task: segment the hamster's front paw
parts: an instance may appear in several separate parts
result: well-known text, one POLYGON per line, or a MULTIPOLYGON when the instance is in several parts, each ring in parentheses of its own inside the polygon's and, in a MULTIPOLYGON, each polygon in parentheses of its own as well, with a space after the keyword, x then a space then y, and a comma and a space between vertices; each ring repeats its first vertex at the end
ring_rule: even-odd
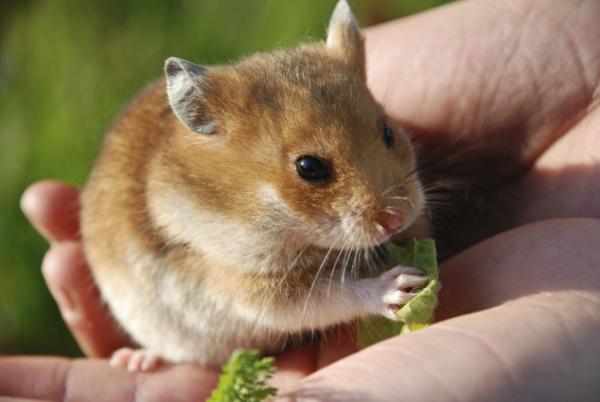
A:
POLYGON ((379 313, 392 320, 399 320, 396 311, 403 305, 410 301, 416 294, 415 289, 419 289, 425 286, 429 280, 421 271, 415 268, 398 266, 381 274, 377 279, 381 285, 382 293, 381 299, 382 305, 379 313))
POLYGON ((114 352, 110 360, 110 366, 125 368, 131 372, 150 371, 155 369, 165 362, 158 356, 144 349, 134 349, 124 347, 126 348, 121 348, 114 352))

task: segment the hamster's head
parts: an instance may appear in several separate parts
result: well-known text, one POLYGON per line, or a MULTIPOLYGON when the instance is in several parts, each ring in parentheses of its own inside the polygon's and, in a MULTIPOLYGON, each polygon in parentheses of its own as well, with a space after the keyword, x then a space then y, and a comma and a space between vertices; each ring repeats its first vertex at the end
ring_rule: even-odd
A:
MULTIPOLYGON (((202 67, 177 58, 168 58, 165 69, 169 103, 177 118, 173 135, 169 143, 171 165, 178 168, 171 183, 192 199, 191 204, 203 212, 195 216, 211 215, 210 221, 221 220, 231 229, 226 241, 235 241, 237 229, 256 234, 256 243, 269 239, 285 239, 300 246, 311 244, 321 248, 358 250, 375 246, 408 229, 425 214, 423 190, 416 173, 413 147, 404 131, 388 120, 366 87, 363 42, 356 22, 346 2, 340 1, 331 19, 326 42, 302 45, 294 49, 254 55, 232 66, 202 67)), ((204 225, 187 214, 187 225, 204 225)))

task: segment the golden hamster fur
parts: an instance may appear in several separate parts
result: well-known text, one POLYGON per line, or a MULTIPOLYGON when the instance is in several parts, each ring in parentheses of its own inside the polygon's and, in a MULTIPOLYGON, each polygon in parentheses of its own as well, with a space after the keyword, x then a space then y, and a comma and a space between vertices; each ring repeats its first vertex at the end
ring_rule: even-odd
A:
MULTIPOLYGON (((415 156, 408 138, 399 127, 392 127, 366 87, 363 39, 347 2, 340 1, 333 12, 325 42, 303 44, 291 49, 253 55, 229 66, 200 66, 178 58, 167 59, 164 78, 154 83, 129 104, 108 135, 82 196, 82 231, 86 254, 101 292, 118 322, 145 351, 137 354, 134 370, 151 366, 138 362, 155 355, 174 362, 224 363, 235 348, 257 348, 266 352, 277 352, 298 334, 319 330, 367 315, 384 315, 394 319, 393 311, 411 298, 410 288, 422 286, 426 279, 410 268, 397 267, 372 279, 374 264, 382 268, 380 246, 394 235, 423 235, 427 228, 423 191, 415 172, 415 156)), ((131 352, 119 360, 125 366, 132 357, 131 352)))

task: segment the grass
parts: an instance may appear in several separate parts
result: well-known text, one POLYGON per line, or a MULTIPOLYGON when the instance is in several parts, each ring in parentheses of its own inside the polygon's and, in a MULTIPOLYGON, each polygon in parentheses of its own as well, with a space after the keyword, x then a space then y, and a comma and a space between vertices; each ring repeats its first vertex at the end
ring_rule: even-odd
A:
MULTIPOLYGON (((31 0, 2 3, 0 10, 0 352, 78 355, 79 351, 66 329, 42 279, 39 266, 47 245, 29 226, 18 207, 19 196, 29 183, 46 178, 55 178, 79 185, 83 184, 100 145, 104 132, 126 101, 147 83, 160 75, 163 61, 169 56, 178 56, 202 63, 223 63, 256 51, 288 46, 302 40, 322 38, 335 0, 297 0, 292 2, 276 0, 195 0, 159 1, 107 0, 92 2, 73 0, 31 0)), ((351 1, 362 26, 408 14, 443 3, 448 0, 376 0, 361 2, 351 1)))

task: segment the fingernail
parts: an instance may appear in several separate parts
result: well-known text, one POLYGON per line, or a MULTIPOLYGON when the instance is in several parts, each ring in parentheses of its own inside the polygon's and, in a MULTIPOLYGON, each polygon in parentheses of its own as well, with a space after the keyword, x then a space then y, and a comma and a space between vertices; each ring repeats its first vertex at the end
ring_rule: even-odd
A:
POLYGON ((57 289, 52 293, 59 307, 62 316, 65 322, 76 322, 81 320, 82 316, 81 311, 77 308, 77 304, 74 299, 74 296, 69 292, 62 289, 57 289))
POLYGON ((51 236, 36 220, 35 212, 38 208, 38 204, 39 198, 32 196, 27 189, 20 199, 20 208, 22 212, 32 226, 47 242, 51 243, 51 236))

